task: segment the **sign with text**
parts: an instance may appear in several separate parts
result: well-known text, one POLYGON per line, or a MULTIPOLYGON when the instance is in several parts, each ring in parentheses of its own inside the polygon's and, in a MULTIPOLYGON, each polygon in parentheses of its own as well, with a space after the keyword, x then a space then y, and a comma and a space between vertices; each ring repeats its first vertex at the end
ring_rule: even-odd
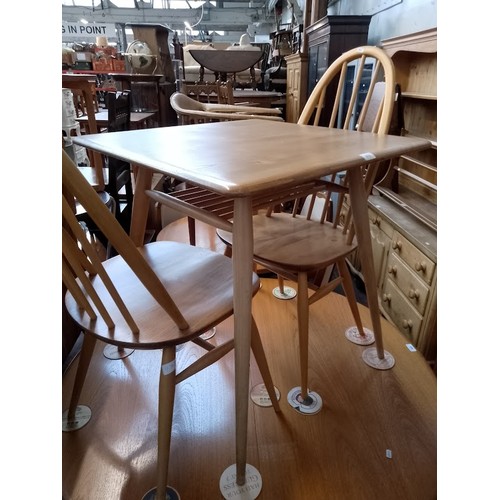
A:
POLYGON ((109 38, 116 37, 115 27, 114 23, 90 23, 86 24, 79 22, 62 22, 62 38, 76 40, 83 38, 92 38, 94 39, 99 36, 105 36, 109 38))

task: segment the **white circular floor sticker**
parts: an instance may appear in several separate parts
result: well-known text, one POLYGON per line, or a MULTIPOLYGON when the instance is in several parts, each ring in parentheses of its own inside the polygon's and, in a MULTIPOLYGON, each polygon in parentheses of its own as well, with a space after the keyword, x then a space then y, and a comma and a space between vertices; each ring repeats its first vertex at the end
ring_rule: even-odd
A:
POLYGON ((318 413, 321 409, 323 404, 321 396, 317 393, 313 391, 308 391, 308 397, 304 400, 302 399, 301 394, 301 387, 295 387, 289 391, 287 398, 289 404, 298 412, 302 414, 311 415, 318 413))
POLYGON ((272 292, 274 296, 275 297, 282 300, 286 300, 293 299, 297 294, 296 290, 286 285, 283 289, 283 293, 282 294, 279 287, 274 288, 272 292))
POLYGON ((240 486, 236 482, 236 464, 233 464, 224 471, 220 479, 220 491, 225 499, 231 499, 252 500, 258 497, 262 488, 262 482, 261 475, 255 467, 249 464, 246 464, 245 474, 246 476, 246 483, 240 486))
POLYGON ((90 408, 84 405, 78 405, 75 411, 74 418, 70 419, 68 417, 69 410, 64 410, 62 417, 62 427, 64 432, 69 432, 74 431, 80 429, 86 425, 90 421, 92 413, 90 408))
MULTIPOLYGON (((272 406, 272 402, 264 383, 262 383, 253 387, 250 392, 250 396, 252 401, 257 405, 263 407, 268 407, 272 406)), ((280 393, 279 389, 275 387, 275 391, 276 397, 279 401, 280 397, 280 393)))
POLYGON ((364 336, 360 332, 356 326, 352 326, 345 331, 345 335, 348 340, 356 344, 361 345, 370 345, 375 342, 375 338, 373 332, 367 328, 363 327, 364 336))

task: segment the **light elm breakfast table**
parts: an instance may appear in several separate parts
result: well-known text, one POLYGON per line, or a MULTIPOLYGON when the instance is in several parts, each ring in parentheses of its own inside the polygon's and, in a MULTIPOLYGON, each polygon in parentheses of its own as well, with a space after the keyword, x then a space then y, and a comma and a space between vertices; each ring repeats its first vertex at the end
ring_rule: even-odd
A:
POLYGON ((232 251, 234 280, 236 464, 232 466, 236 472, 236 482, 243 491, 247 476, 247 441, 252 290, 251 286, 253 245, 252 215, 256 205, 274 200, 283 192, 306 193, 313 181, 327 175, 346 170, 349 177, 349 194, 373 331, 376 339, 373 358, 379 361, 381 370, 390 368, 390 353, 384 350, 368 219, 367 198, 363 183, 362 167, 373 161, 385 160, 428 147, 428 141, 422 139, 334 129, 274 121, 248 120, 176 126, 79 136, 74 138, 74 142, 89 149, 125 160, 137 167, 137 173, 130 236, 138 246, 143 244, 151 198, 168 202, 168 195, 152 192, 152 177, 155 172, 170 176, 211 192, 227 201, 232 207, 230 221, 205 209, 174 199, 170 200, 172 206, 192 217, 233 232, 233 247, 232 251))

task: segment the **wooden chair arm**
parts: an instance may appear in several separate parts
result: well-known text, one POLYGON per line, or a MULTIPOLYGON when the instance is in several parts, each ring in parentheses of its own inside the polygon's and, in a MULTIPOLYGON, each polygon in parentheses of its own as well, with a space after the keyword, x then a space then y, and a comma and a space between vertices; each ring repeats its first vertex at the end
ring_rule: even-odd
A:
POLYGON ((246 112, 240 112, 239 110, 235 110, 231 112, 213 111, 205 111, 191 110, 185 113, 185 116, 196 117, 202 118, 208 120, 212 119, 217 120, 244 120, 253 118, 256 119, 261 119, 277 121, 284 121, 280 116, 272 116, 261 114, 250 114, 246 112))
POLYGON ((204 109, 211 112, 240 113, 267 115, 281 116, 282 113, 280 109, 276 108, 265 108, 253 106, 240 105, 220 104, 213 104, 209 103, 207 104, 203 104, 204 109))

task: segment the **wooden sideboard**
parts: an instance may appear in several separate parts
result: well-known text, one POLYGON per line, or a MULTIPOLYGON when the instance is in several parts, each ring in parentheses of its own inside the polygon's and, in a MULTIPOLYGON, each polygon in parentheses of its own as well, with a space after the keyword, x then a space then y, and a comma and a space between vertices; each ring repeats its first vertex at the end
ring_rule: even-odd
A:
MULTIPOLYGON (((395 111, 399 118, 399 131, 401 135, 417 136, 430 140, 431 147, 414 155, 403 156, 393 161, 380 181, 376 183, 369 199, 369 212, 374 260, 377 273, 380 305, 382 312, 433 365, 437 359, 437 218, 436 213, 437 183, 437 29, 432 29, 382 41, 382 46, 393 59, 396 70, 396 81, 402 90, 395 111)), ((350 262, 358 269, 356 254, 350 262)))

